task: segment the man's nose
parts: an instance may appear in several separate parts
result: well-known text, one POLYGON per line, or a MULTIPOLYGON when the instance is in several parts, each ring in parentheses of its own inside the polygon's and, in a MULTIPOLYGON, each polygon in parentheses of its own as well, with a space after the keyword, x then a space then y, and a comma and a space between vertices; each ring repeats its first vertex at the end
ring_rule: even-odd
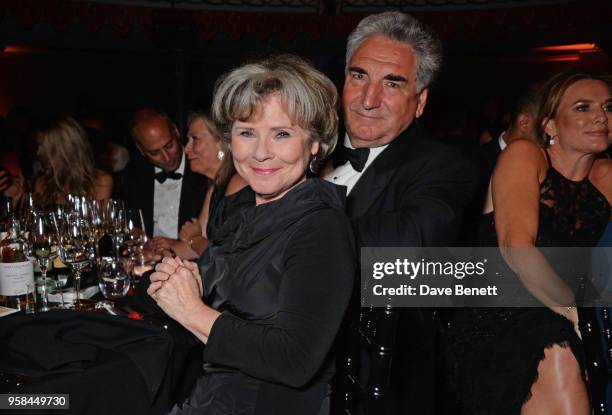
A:
POLYGON ((167 163, 168 162, 171 160, 171 156, 169 152, 166 150, 162 150, 161 152, 162 160, 167 163))
POLYGON ((381 103, 382 91, 382 85, 378 83, 374 82, 369 82, 364 86, 365 90, 362 99, 362 104, 364 109, 369 110, 374 109, 379 107, 381 103))

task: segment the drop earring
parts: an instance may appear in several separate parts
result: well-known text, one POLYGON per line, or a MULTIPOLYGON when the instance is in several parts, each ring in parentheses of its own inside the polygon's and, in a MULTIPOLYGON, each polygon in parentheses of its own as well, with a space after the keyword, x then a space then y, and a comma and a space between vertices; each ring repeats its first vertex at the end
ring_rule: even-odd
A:
POLYGON ((314 156, 310 161, 309 165, 309 169, 311 173, 315 175, 318 173, 319 167, 319 162, 316 156, 314 156))
POLYGON ((222 150, 218 150, 217 155, 218 160, 223 160, 225 155, 225 152, 222 150))

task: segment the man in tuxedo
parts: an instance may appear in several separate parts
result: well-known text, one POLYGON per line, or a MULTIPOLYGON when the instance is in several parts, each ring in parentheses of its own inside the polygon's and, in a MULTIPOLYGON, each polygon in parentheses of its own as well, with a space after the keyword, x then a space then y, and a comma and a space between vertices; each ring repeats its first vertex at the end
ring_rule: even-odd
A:
POLYGON ((125 200, 127 207, 142 209, 145 226, 148 235, 176 238, 181 225, 188 220, 198 215, 203 203, 206 191, 207 178, 191 171, 185 156, 177 127, 165 113, 155 109, 146 108, 137 112, 133 118, 131 132, 139 154, 131 160, 123 172, 120 182, 120 197, 125 200))
POLYGON ((536 141, 536 131, 535 124, 537 116, 539 103, 536 91, 530 90, 517 98, 514 102, 510 110, 510 121, 507 129, 501 133, 499 137, 494 139, 480 147, 479 156, 479 175, 487 184, 500 154, 510 143, 518 139, 526 139, 536 141))
MULTIPOLYGON (((472 165, 455 151, 432 139, 418 121, 426 106, 430 86, 439 68, 442 57, 441 44, 436 34, 408 14, 397 12, 386 12, 364 18, 350 35, 347 46, 343 106, 345 129, 344 145, 337 148, 333 156, 333 170, 324 172, 325 179, 348 187, 347 212, 352 221, 359 247, 436 246, 452 246, 458 233, 463 211, 473 195, 475 178, 472 165)), ((400 318, 384 337, 380 327, 374 329, 378 350, 370 351, 370 359, 363 358, 367 353, 360 349, 361 359, 349 355, 351 362, 361 360, 360 385, 366 397, 383 403, 384 413, 411 413, 424 415, 433 413, 435 362, 434 358, 435 336, 432 309, 394 309, 400 318), (388 376, 388 361, 392 361, 390 382, 388 376), (385 353, 379 353, 383 341, 385 353)), ((373 409, 362 408, 361 412, 374 413, 373 409)), ((377 324, 376 316, 370 315, 372 324, 377 324)))

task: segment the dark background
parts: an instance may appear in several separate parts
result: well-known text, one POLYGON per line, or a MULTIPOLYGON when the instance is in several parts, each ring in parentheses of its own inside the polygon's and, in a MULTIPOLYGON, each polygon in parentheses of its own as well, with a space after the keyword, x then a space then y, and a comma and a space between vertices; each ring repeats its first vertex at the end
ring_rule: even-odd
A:
POLYGON ((215 79, 225 71, 251 58, 271 53, 290 52, 307 57, 332 78, 341 89, 343 79, 344 49, 347 35, 362 17, 371 12, 402 9, 437 29, 443 39, 445 50, 443 69, 430 97, 425 119, 430 128, 449 129, 448 124, 466 122, 466 113, 496 117, 497 108, 531 83, 541 81, 555 72, 576 65, 612 71, 612 0, 514 0, 313 1, 269 0, 236 0, 229 2, 190 0, 149 0, 133 1, 0 0, 0 117, 5 117, 13 107, 22 106, 37 117, 56 112, 103 114, 109 123, 124 124, 131 112, 142 105, 161 106, 182 123, 188 110, 208 104, 215 79), (577 43, 597 44, 594 50, 550 52, 534 50, 539 47, 577 43))

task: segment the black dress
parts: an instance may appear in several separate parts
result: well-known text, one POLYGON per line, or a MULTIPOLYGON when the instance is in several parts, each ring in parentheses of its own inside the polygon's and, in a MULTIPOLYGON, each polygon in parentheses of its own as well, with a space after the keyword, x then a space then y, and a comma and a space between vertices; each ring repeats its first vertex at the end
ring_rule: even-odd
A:
POLYGON ((279 200, 255 207, 252 189, 247 188, 221 200, 214 213, 213 226, 221 225, 214 229, 212 243, 199 260, 205 290, 204 302, 222 312, 214 324, 204 351, 204 372, 187 402, 172 410, 172 414, 316 414, 328 392, 328 384, 335 370, 332 347, 351 294, 356 264, 351 226, 343 212, 344 188, 316 179, 309 179, 294 188, 279 200))
MULTIPOLYGON (((555 345, 569 346, 580 364, 584 368, 584 354, 581 342, 575 333, 571 321, 543 306, 535 308, 468 308, 455 310, 448 334, 448 352, 446 358, 451 380, 458 398, 463 414, 478 415, 490 414, 500 415, 520 413, 521 406, 530 398, 530 390, 537 377, 537 368, 544 355, 545 348, 555 345)), ((591 247, 596 245, 610 219, 610 206, 604 195, 599 192, 587 178, 578 182, 567 179, 554 169, 548 160, 549 168, 545 179, 540 186, 539 220, 536 247, 591 247)), ((483 246, 497 246, 493 211, 483 216, 480 237, 483 246)), ((548 259, 553 268, 567 258, 548 259)))

